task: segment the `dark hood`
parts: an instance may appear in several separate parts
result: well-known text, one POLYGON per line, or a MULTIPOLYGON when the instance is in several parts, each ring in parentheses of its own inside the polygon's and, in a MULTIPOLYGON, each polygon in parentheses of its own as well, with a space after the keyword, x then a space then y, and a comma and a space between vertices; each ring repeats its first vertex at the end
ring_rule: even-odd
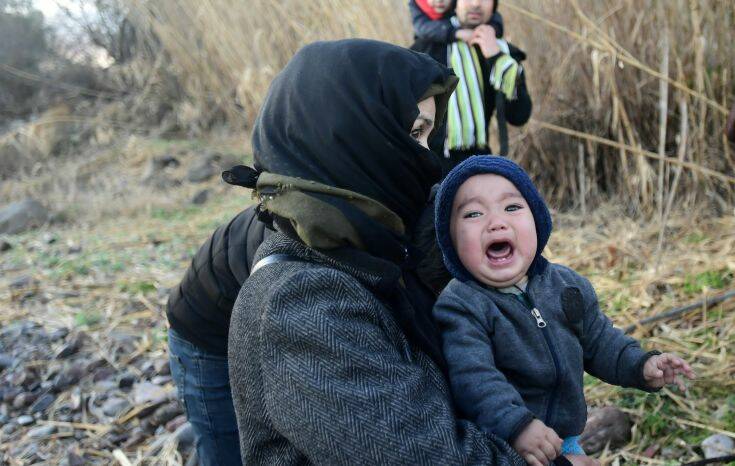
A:
POLYGON ((407 229, 411 230, 428 197, 431 186, 440 179, 440 167, 436 155, 421 146, 409 136, 409 132, 418 114, 417 102, 429 94, 437 96, 437 120, 441 119, 456 79, 449 70, 426 55, 378 41, 351 39, 329 42, 318 42, 302 48, 274 80, 255 124, 252 141, 256 170, 309 180, 362 194, 383 204, 402 219, 407 229))

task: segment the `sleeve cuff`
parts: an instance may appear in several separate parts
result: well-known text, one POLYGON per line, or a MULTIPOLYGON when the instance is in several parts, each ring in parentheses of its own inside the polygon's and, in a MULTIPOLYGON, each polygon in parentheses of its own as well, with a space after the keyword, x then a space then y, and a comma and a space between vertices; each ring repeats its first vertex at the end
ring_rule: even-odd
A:
POLYGON ((500 435, 508 444, 512 444, 516 439, 523 431, 535 418, 535 417, 532 413, 527 411, 504 436, 500 435))
POLYGON ((637 378, 637 382, 636 387, 644 391, 651 393, 657 392, 661 390, 661 388, 652 388, 647 385, 643 374, 643 370, 646 362, 653 356, 662 354, 660 353, 662 352, 655 350, 646 353, 641 357, 636 366, 634 373, 637 378))

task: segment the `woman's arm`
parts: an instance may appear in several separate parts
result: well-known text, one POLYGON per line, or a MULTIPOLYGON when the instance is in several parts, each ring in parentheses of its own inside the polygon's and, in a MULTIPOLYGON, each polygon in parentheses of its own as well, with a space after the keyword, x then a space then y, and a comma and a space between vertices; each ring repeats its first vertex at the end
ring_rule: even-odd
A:
POLYGON ((440 371, 428 369, 416 360, 426 358, 423 353, 412 353, 400 342, 403 338, 402 332, 382 304, 353 278, 334 269, 317 268, 299 272, 273 293, 260 329, 263 352, 260 362, 264 383, 264 394, 269 417, 274 427, 311 461, 318 463, 364 464, 483 464, 524 465, 522 461, 507 444, 478 430, 475 425, 455 419, 446 391, 440 389, 443 383, 440 371))

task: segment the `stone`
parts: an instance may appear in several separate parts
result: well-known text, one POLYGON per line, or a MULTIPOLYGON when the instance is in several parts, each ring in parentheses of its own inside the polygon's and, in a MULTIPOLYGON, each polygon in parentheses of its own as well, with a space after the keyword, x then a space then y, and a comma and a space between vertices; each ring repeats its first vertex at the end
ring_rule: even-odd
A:
POLYGON ((174 432, 183 424, 187 422, 187 419, 185 413, 174 418, 165 424, 165 429, 169 432, 174 432))
POLYGON ((52 405, 55 400, 55 396, 50 393, 45 393, 38 398, 30 407, 30 414, 43 413, 52 405))
POLYGON ((56 426, 50 425, 42 425, 33 428, 28 431, 26 435, 29 439, 33 439, 37 440, 41 439, 45 439, 49 437, 55 433, 57 429, 56 426))
POLYGON ((155 384, 156 385, 165 385, 172 381, 172 377, 167 375, 165 376, 155 376, 151 379, 151 383, 155 384))
POLYGON ((82 456, 73 451, 68 451, 66 456, 64 460, 65 460, 67 466, 83 466, 87 464, 82 456))
POLYGON ((22 415, 16 419, 17 424, 21 426, 27 426, 32 424, 36 421, 35 420, 32 416, 28 415, 22 415))
POLYGON ((14 289, 16 290, 28 288, 32 287, 36 281, 30 276, 25 275, 16 278, 11 281, 8 285, 10 289, 14 289))
POLYGON ((206 203, 209 197, 211 191, 208 189, 205 189, 198 191, 192 198, 190 202, 195 205, 202 205, 206 203))
POLYGON ((111 367, 102 367, 95 369, 92 378, 93 382, 97 382, 109 379, 115 374, 115 370, 111 367))
POLYGON ((113 417, 117 417, 130 407, 130 403, 124 398, 113 397, 106 400, 102 407, 102 411, 106 416, 113 417))
POLYGON ((164 376, 171 375, 170 367, 170 363, 168 359, 156 359, 154 363, 154 367, 156 375, 164 376))
POLYGON ((51 233, 48 232, 43 234, 41 240, 42 240, 44 244, 49 245, 54 244, 58 241, 58 237, 55 235, 51 233))
POLYGON ((0 252, 5 252, 12 249, 13 247, 13 245, 7 241, 3 239, 0 239, 0 252))
POLYGON ((590 411, 583 433, 581 435, 580 444, 587 454, 594 454, 603 450, 608 443, 612 449, 618 448, 628 443, 631 437, 631 422, 628 415, 615 407, 609 406, 590 411))
POLYGON ((716 434, 708 437, 702 441, 701 446, 706 460, 707 459, 725 456, 735 454, 735 441, 731 438, 722 434, 716 434))
POLYGON ((179 449, 183 449, 189 446, 193 445, 195 438, 195 434, 192 426, 188 421, 179 427, 173 434, 174 438, 177 440, 179 449))
POLYGON ((14 409, 19 410, 29 405, 35 401, 39 397, 35 394, 30 392, 23 392, 16 396, 14 400, 12 405, 14 409))
POLYGON ((196 162, 193 166, 189 168, 186 178, 188 182, 199 183, 204 182, 208 180, 214 176, 217 170, 209 160, 203 159, 196 162))
POLYGON ((79 332, 71 341, 64 345, 59 350, 56 355, 56 359, 63 359, 77 353, 82 347, 86 338, 86 334, 83 332, 79 332))
POLYGON ((1 431, 3 435, 8 436, 12 434, 16 431, 18 427, 17 423, 12 422, 7 424, 0 430, 1 431))
POLYGON ((133 387, 133 394, 134 404, 139 405, 149 403, 158 404, 165 402, 168 398, 171 390, 167 388, 156 385, 150 382, 140 382, 133 387))
POLYGON ((15 364, 15 359, 9 355, 4 353, 0 353, 0 372, 8 368, 12 368, 15 364))
POLYGON ((118 388, 128 388, 132 387, 135 382, 137 378, 133 373, 125 372, 119 377, 118 382, 118 388))
POLYGON ((60 328, 53 331, 49 334, 49 339, 52 343, 53 342, 63 339, 67 337, 69 333, 69 329, 65 327, 60 328))
POLYGON ((49 211, 37 201, 33 199, 26 199, 21 201, 13 203, 0 210, 0 234, 17 234, 37 228, 45 224, 49 218, 49 211))
POLYGON ((151 421, 153 425, 159 426, 167 423, 183 413, 183 411, 179 403, 174 401, 161 406, 153 413, 151 421))
POLYGON ((83 363, 78 363, 69 367, 68 367, 59 373, 53 382, 53 389, 57 392, 61 392, 69 387, 77 384, 85 374, 83 363))

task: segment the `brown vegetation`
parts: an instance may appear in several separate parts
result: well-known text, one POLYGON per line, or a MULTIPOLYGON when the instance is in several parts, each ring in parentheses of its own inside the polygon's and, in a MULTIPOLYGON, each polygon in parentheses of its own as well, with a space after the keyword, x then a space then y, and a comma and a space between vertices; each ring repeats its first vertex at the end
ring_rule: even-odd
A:
MULTIPOLYGON (((735 58, 727 46, 735 21, 732 6, 727 2, 627 0, 612 4, 592 0, 550 1, 513 0, 501 3, 508 37, 530 54, 526 67, 535 104, 533 122, 514 134, 511 144, 514 157, 530 168, 549 198, 561 206, 588 206, 606 198, 625 199, 631 213, 662 214, 667 204, 686 207, 705 201, 721 212, 732 200, 734 155, 722 136, 726 115, 725 106, 734 89, 735 58)), ((191 107, 204 120, 220 110, 232 126, 251 124, 271 80, 299 47, 314 40, 350 37, 367 37, 408 45, 412 37, 405 0, 381 0, 362 2, 325 0, 272 2, 264 0, 183 3, 171 0, 152 2, 131 0, 134 8, 155 32, 178 72, 191 107)))

